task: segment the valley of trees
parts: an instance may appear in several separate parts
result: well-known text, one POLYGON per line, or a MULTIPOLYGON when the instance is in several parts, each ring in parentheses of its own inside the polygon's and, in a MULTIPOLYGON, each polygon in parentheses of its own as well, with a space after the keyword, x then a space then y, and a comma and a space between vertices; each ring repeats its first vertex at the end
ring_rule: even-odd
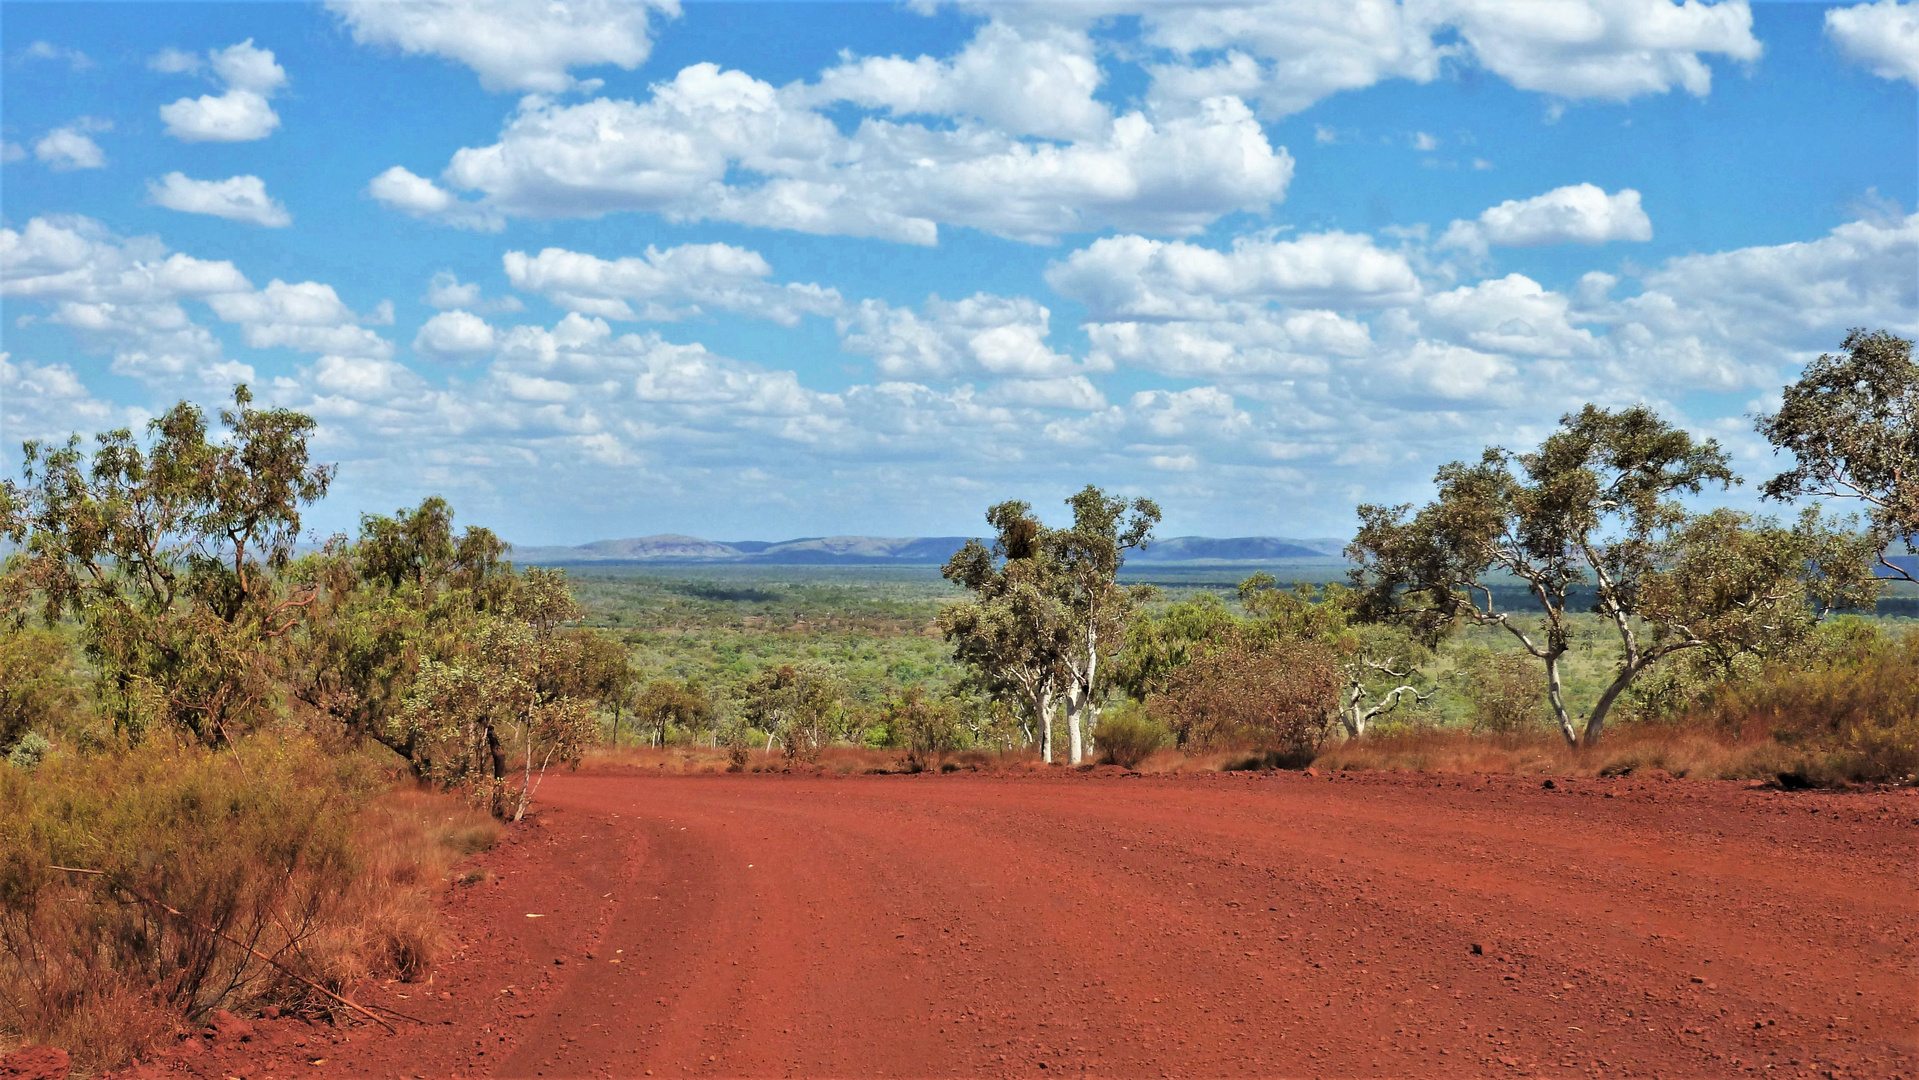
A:
MULTIPOLYGON (((52 1038, 105 999, 145 1013, 201 1015, 238 995, 297 997, 334 1009, 355 975, 416 965, 419 944, 378 926, 327 952, 327 920, 367 878, 361 830, 398 780, 455 797, 475 812, 464 837, 525 816, 546 773, 619 748, 705 747, 732 767, 810 767, 836 746, 864 747, 912 772, 962 752, 1137 767, 1157 754, 1281 768, 1425 734, 1557 741, 1574 753, 1599 754, 1620 731, 1692 730, 1770 747, 1741 766, 1815 781, 1908 780, 1919 770, 1919 640, 1868 614, 1889 582, 1914 583, 1908 551, 1919 533, 1919 370, 1904 339, 1859 330, 1811 366, 1757 426, 1790 467, 1759 485, 1767 500, 1804 503, 1784 519, 1696 504, 1739 483, 1725 451, 1639 406, 1570 412, 1538 447, 1444 465, 1424 506, 1361 505, 1346 580, 1295 583, 1254 572, 1228 590, 1164 590, 1126 577, 1126 558, 1152 542, 1160 507, 1088 486, 1067 499, 1062 523, 1019 500, 987 509, 988 535, 953 555, 936 582, 898 578, 676 583, 513 566, 508 545, 436 496, 303 548, 302 515, 327 495, 337 473, 311 458, 312 417, 256 405, 244 386, 214 420, 184 402, 135 432, 25 446, 21 476, 0 482, 0 532, 11 547, 0 582, 0 918, 0 1026, 52 1038)), ((475 841, 440 835, 424 863, 475 841)))

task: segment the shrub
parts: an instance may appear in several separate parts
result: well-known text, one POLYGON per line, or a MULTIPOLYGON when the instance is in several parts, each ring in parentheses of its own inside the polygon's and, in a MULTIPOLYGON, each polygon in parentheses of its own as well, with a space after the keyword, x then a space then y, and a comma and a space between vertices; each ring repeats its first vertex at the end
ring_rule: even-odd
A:
POLYGON ((1476 733, 1504 735, 1522 733, 1539 726, 1545 718, 1546 678, 1541 663, 1529 654, 1521 652, 1485 653, 1473 657, 1461 670, 1466 682, 1465 695, 1472 707, 1472 730, 1476 733))
POLYGON ((385 971, 406 979, 423 973, 437 944, 429 895, 459 852, 492 842, 483 815, 446 796, 380 796, 386 777, 359 758, 329 757, 306 742, 245 738, 223 753, 151 737, 138 750, 50 757, 35 774, 0 768, 0 1002, 0 1038, 11 1035, 72 1048, 86 1069, 111 1068, 178 1021, 200 1022, 218 1008, 239 1011, 271 1002, 314 1015, 331 1013, 337 1004, 302 979, 336 990, 364 975, 385 971))
POLYGON ((949 702, 927 700, 917 686, 906 690, 899 699, 885 704, 884 725, 905 752, 904 765, 911 771, 916 772, 929 766, 930 760, 958 746, 958 736, 953 710, 949 702))
POLYGON ((9 752, 25 738, 53 734, 57 737, 76 725, 83 714, 84 689, 70 643, 60 633, 35 626, 0 625, 0 755, 9 752))
POLYGON ((1120 709, 1103 718, 1096 727, 1095 737, 1100 762, 1134 769, 1150 755, 1172 742, 1172 732, 1135 709, 1120 709))
POLYGON ((36 732, 28 732, 15 744, 7 759, 9 767, 25 771, 32 771, 37 768, 51 749, 51 744, 45 737, 36 732))
POLYGON ((1905 780, 1919 773, 1919 630, 1896 637, 1854 620, 1843 620, 1822 632, 1810 654, 1785 658, 1767 665, 1754 678, 1718 684, 1682 722, 1739 734, 1749 739, 1768 737, 1813 755, 1808 765, 1795 774, 1808 783, 1835 780, 1905 780))
POLYGON ((1278 751, 1287 761, 1309 762, 1328 733, 1337 705, 1341 680, 1335 655, 1320 643, 1292 639, 1255 642, 1233 640, 1197 657, 1173 675, 1167 693, 1149 698, 1149 710, 1173 731, 1181 748, 1253 747, 1278 751))

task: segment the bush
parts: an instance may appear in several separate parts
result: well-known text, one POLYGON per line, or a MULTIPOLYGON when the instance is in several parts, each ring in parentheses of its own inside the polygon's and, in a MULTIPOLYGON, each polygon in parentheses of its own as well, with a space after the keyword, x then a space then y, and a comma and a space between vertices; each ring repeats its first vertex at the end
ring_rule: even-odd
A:
POLYGON ((51 750, 51 743, 37 732, 28 732, 14 746, 7 759, 9 766, 22 771, 34 771, 51 750))
POLYGON ((1255 748, 1277 750, 1284 759, 1310 761, 1329 731, 1342 683, 1334 654, 1320 643, 1291 639, 1257 642, 1231 641, 1192 660, 1172 676, 1167 694, 1150 697, 1148 709, 1174 732, 1182 748, 1255 748))
POLYGON ((1718 685, 1680 722, 1738 734, 1748 739, 1770 738, 1810 754, 1809 764, 1792 774, 1805 782, 1908 780, 1919 774, 1919 630, 1895 637, 1858 620, 1842 620, 1821 632, 1811 653, 1768 663, 1755 677, 1718 685))
POLYGON ((437 943, 429 894, 458 852, 492 842, 481 815, 447 796, 382 797, 386 777, 359 758, 328 757, 306 742, 247 738, 223 753, 149 738, 138 750, 50 757, 35 774, 0 768, 0 1001, 0 1034, 69 1047, 89 1069, 111 1068, 179 1021, 200 1023, 216 1009, 243 1011, 269 1002, 312 1015, 332 1014, 336 1003, 287 972, 335 990, 362 976, 384 971, 407 979, 423 973, 437 943))
POLYGON ((1545 719, 1546 679, 1542 664, 1530 654, 1522 652, 1485 653, 1473 657, 1462 669, 1461 674, 1467 681, 1465 694, 1472 707, 1472 730, 1476 733, 1503 735, 1518 734, 1540 726, 1545 719))
POLYGON ((1172 732, 1135 709, 1119 709, 1100 720, 1095 732, 1096 745, 1101 763, 1118 765, 1133 770, 1149 756, 1173 741, 1172 732))

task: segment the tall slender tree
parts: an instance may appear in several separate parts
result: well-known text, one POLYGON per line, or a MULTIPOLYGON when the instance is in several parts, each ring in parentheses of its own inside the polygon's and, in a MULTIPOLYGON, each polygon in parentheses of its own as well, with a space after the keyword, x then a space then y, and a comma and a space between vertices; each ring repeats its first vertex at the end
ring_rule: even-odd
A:
POLYGON ((991 546, 973 539, 945 565, 944 576, 974 593, 974 600, 945 608, 940 622, 962 661, 972 665, 990 690, 1019 694, 1030 712, 1046 761, 1053 760, 1052 725, 1056 704, 1065 708, 1071 764, 1084 762, 1086 737, 1111 674, 1108 663, 1123 643, 1128 622, 1151 587, 1126 588, 1116 581, 1127 552, 1147 545, 1161 512, 1151 500, 1110 497, 1091 484, 1066 502, 1073 512, 1073 524, 1060 529, 1043 526, 1026 503, 1012 500, 992 507, 986 517, 997 533, 991 546))
POLYGON ((972 599, 944 607, 938 622, 960 661, 973 669, 975 679, 991 698, 1018 700, 1045 761, 1053 761, 1052 725, 1065 674, 1060 658, 1065 631, 1065 615, 1050 583, 1056 572, 1052 554, 1042 542, 1045 530, 1026 502, 1014 500, 991 506, 986 516, 995 533, 991 546, 972 539, 943 566, 943 576, 972 593, 972 599))
POLYGON ((1123 587, 1116 577, 1129 551, 1146 547, 1162 514, 1156 503, 1144 498, 1109 497, 1097 487, 1090 485, 1066 501, 1074 514, 1072 526, 1043 533, 1044 545, 1052 551, 1053 584, 1064 619, 1060 660, 1065 672, 1064 698, 1071 764, 1084 762, 1086 742, 1110 673, 1104 665, 1122 645, 1128 623, 1142 601, 1154 592, 1151 586, 1123 587))

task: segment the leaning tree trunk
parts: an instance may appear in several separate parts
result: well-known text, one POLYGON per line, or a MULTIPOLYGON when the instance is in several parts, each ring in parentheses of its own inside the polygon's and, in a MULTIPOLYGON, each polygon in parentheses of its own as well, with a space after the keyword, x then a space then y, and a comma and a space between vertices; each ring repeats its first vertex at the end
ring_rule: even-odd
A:
POLYGON ((1548 696, 1554 712, 1556 721, 1569 747, 1576 748, 1579 744, 1579 736, 1573 725, 1564 701, 1564 693, 1559 666, 1560 656, 1555 653, 1545 657, 1548 680, 1548 696))
POLYGON ((1580 745, 1588 748, 1598 745, 1604 733, 1605 723, 1613 706, 1635 678, 1651 662, 1627 663, 1619 674, 1600 696, 1586 724, 1580 745))

